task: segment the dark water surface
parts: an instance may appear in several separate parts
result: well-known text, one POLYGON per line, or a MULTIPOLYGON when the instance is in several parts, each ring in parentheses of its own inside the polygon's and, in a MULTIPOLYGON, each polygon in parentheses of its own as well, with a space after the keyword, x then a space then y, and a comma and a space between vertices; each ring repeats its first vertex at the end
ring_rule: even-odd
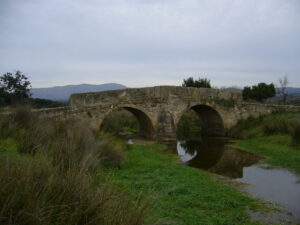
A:
POLYGON ((189 166, 202 169, 214 173, 234 179, 237 181, 247 184, 244 188, 253 195, 281 205, 286 210, 292 213, 293 217, 286 214, 279 215, 286 219, 290 219, 300 224, 300 177, 289 171, 284 169, 265 169, 270 167, 269 165, 261 164, 259 162, 261 158, 254 154, 239 150, 239 149, 228 146, 229 140, 224 138, 208 137, 203 137, 201 138, 186 140, 177 140, 177 147, 174 143, 171 149, 177 149, 177 153, 180 157, 183 163, 189 166))

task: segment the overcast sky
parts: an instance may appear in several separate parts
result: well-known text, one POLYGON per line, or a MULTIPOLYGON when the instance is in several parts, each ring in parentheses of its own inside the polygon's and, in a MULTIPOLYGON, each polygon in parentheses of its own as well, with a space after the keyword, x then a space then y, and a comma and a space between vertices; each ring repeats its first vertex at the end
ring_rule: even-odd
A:
POLYGON ((0 0, 0 74, 18 69, 28 75, 33 87, 45 87, 58 85, 88 83, 95 84, 115 82, 131 87, 140 87, 158 85, 180 85, 183 78, 191 76, 209 78, 214 86, 240 86, 251 85, 261 82, 271 82, 278 83, 278 78, 287 73, 292 86, 300 87, 300 0, 106 0, 0 0))

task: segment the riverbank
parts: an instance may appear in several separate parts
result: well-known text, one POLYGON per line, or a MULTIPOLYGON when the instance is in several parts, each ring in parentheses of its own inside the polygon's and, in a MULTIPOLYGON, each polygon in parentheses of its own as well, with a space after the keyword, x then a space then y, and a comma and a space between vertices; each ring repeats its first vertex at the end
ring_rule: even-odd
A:
POLYGON ((255 211, 260 210, 264 210, 265 206, 258 200, 251 198, 234 187, 234 183, 228 180, 207 172, 189 167, 178 163, 178 156, 166 153, 166 145, 131 145, 127 155, 127 160, 122 169, 110 169, 106 172, 110 174, 118 185, 127 190, 133 198, 140 198, 142 196, 148 199, 149 208, 147 222, 151 223, 155 221, 159 218, 166 224, 211 225, 216 224, 260 224, 257 222, 252 221, 249 215, 249 209, 255 211))
POLYGON ((300 174, 300 113, 275 113, 273 114, 267 115, 256 118, 249 118, 249 119, 240 121, 230 132, 232 137, 237 139, 234 146, 246 151, 255 153, 265 157, 261 160, 273 166, 289 169, 299 174, 300 174))
POLYGON ((296 148, 291 145, 291 137, 287 135, 281 135, 263 136, 248 139, 236 140, 234 146, 235 146, 243 150, 261 155, 264 158, 261 160, 267 163, 276 167, 286 168, 291 170, 299 174, 300 174, 300 149, 296 148))

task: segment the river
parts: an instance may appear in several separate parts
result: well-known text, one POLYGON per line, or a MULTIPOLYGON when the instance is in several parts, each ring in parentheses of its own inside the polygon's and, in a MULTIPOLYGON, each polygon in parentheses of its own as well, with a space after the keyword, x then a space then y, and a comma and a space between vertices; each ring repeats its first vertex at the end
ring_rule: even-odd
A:
MULTIPOLYGON (((246 152, 230 146, 231 142, 228 138, 205 137, 187 140, 179 140, 175 143, 171 144, 171 149, 176 149, 176 153, 180 156, 181 162, 189 166, 201 169, 227 177, 236 181, 246 184, 241 186, 242 188, 253 196, 261 198, 278 204, 285 212, 275 212, 271 220, 278 222, 279 220, 284 222, 291 221, 294 223, 300 223, 300 177, 289 170, 283 169, 274 169, 269 165, 261 163, 261 158, 255 154, 246 152)), ((266 219, 261 215, 257 214, 253 214, 253 217, 260 219, 266 219)))

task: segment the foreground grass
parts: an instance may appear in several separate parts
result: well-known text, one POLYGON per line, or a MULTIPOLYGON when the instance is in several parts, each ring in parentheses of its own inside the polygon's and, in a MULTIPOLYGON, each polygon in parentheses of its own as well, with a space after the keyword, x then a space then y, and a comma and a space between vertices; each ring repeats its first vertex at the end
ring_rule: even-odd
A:
POLYGON ((273 135, 271 136, 262 136, 254 138, 241 140, 237 140, 235 145, 239 148, 251 152, 256 153, 265 157, 264 161, 272 165, 280 167, 287 168, 296 172, 300 174, 300 149, 295 148, 291 144, 291 137, 287 135, 273 135))
POLYGON ((127 160, 122 170, 114 169, 106 171, 113 175, 114 179, 120 186, 128 190, 134 198, 138 198, 142 195, 148 197, 150 206, 148 217, 149 224, 157 218, 163 218, 164 224, 196 225, 227 224, 233 225, 244 224, 259 224, 250 220, 247 211, 248 208, 255 209, 261 208, 262 204, 240 192, 224 181, 216 181, 217 176, 212 174, 182 165, 176 163, 177 156, 159 153, 165 148, 163 145, 149 145, 145 146, 133 145, 128 153, 127 160))
POLYGON ((104 167, 121 168, 125 158, 126 149, 111 137, 96 134, 86 126, 86 121, 70 120, 59 121, 40 118, 28 109, 20 108, 5 117, 0 117, 0 225, 7 225, 140 225, 144 224, 144 216, 147 208, 141 199, 134 199, 113 183, 109 177, 101 171, 104 167))

